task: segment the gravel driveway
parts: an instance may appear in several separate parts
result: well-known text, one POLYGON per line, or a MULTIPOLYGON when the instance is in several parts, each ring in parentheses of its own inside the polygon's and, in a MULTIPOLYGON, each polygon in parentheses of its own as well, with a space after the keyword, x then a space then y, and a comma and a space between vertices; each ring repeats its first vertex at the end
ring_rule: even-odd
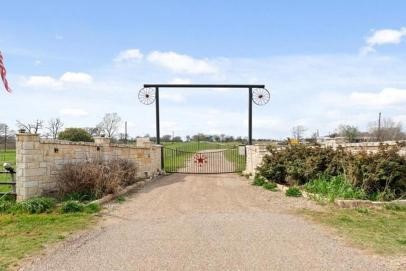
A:
POLYGON ((233 174, 215 175, 190 175, 174 174, 160 179, 148 185, 139 192, 131 196, 122 204, 113 205, 96 228, 59 245, 44 256, 35 259, 30 263, 26 263, 22 270, 200 270, 384 270, 388 270, 386 263, 381 257, 371 255, 347 245, 339 239, 335 238, 322 227, 305 220, 291 211, 298 207, 318 208, 309 200, 286 198, 281 192, 272 192, 249 185, 246 179, 233 174))

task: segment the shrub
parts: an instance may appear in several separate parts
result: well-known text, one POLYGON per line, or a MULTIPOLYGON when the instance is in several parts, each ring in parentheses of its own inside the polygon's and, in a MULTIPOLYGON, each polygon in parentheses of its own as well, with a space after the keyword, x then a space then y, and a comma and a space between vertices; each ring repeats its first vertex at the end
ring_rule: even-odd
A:
POLYGON ((304 184, 312 180, 317 179, 324 175, 333 176, 344 176, 346 180, 352 187, 364 190, 368 197, 383 200, 389 200, 399 198, 406 197, 406 158, 398 154, 399 148, 396 146, 391 146, 381 145, 377 153, 372 153, 361 152, 357 154, 352 154, 341 148, 334 150, 331 148, 323 148, 316 146, 292 145, 282 149, 277 149, 271 146, 268 147, 269 154, 264 157, 263 162, 257 169, 259 173, 267 179, 277 183, 304 184))
POLYGON ((301 197, 302 195, 302 193, 298 187, 290 187, 286 190, 285 194, 286 196, 293 197, 301 197))
POLYGON ((97 198, 93 195, 88 194, 90 193, 86 193, 80 192, 82 193, 77 192, 73 192, 73 193, 66 194, 63 199, 64 201, 71 200, 76 200, 82 202, 88 202, 96 199, 97 198))
POLYGON ((320 177, 309 182, 304 185, 304 189, 308 192, 321 195, 328 198, 332 203, 336 198, 351 199, 366 199, 366 193, 362 189, 354 187, 346 181, 345 177, 341 175, 339 176, 332 176, 334 177, 324 175, 320 177))
POLYGON ((42 197, 38 197, 36 198, 28 199, 28 200, 20 202, 16 204, 15 209, 20 211, 29 213, 33 214, 37 214, 47 212, 49 212, 55 207, 56 201, 54 198, 42 197))
POLYGON ((123 196, 119 196, 116 198, 116 202, 121 204, 122 203, 126 201, 125 197, 123 196))
POLYGON ((363 188, 367 194, 371 196, 375 195, 377 200, 390 200, 406 196, 406 158, 399 155, 398 152, 399 151, 398 147, 392 147, 384 145, 381 145, 377 153, 369 154, 365 152, 350 156, 346 163, 346 177, 354 186, 363 188))
POLYGON ((254 178, 253 182, 252 184, 256 186, 263 186, 265 184, 266 180, 265 178, 259 175, 256 175, 254 178))
POLYGON ((84 205, 84 204, 78 201, 74 200, 69 200, 65 202, 64 201, 61 207, 61 212, 64 213, 69 213, 80 212, 84 211, 85 206, 84 205))
POLYGON ((107 194, 115 193, 126 186, 136 182, 136 169, 135 164, 130 161, 118 159, 107 162, 94 162, 70 163, 65 165, 59 172, 57 179, 58 188, 61 196, 66 198, 66 195, 86 195, 90 198, 99 198, 107 194))
POLYGON ((94 142, 94 140, 92 136, 84 129, 80 128, 66 128, 66 129, 58 134, 58 139, 63 140, 75 141, 90 142, 94 142))
POLYGON ((267 182, 265 183, 261 186, 264 186, 262 187, 268 190, 275 191, 277 190, 277 186, 276 183, 272 182, 267 182))
POLYGON ((99 204, 95 203, 91 203, 86 205, 85 204, 84 210, 85 212, 90 213, 95 213, 100 211, 101 210, 101 206, 99 204))
POLYGON ((0 213, 6 213, 10 211, 14 204, 14 202, 8 200, 2 199, 0 201, 0 213))

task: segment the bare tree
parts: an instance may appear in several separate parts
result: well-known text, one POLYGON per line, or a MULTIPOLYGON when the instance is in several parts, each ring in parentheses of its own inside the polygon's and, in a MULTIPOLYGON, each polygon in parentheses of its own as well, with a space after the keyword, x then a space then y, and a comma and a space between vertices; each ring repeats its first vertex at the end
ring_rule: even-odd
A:
POLYGON ((92 137, 96 136, 100 136, 101 132, 101 128, 97 126, 95 127, 88 127, 84 128, 92 137))
POLYGON ((370 123, 369 126, 369 131, 371 135, 379 141, 393 140, 397 140, 404 139, 405 135, 402 131, 402 126, 400 122, 396 122, 389 118, 384 118, 381 123, 381 125, 379 125, 378 121, 370 123))
POLYGON ((340 125, 338 128, 338 132, 340 136, 342 136, 346 138, 349 143, 354 142, 356 138, 359 134, 360 133, 357 127, 356 126, 346 125, 340 125))
POLYGON ((0 136, 3 136, 4 135, 6 130, 8 129, 8 125, 4 123, 0 123, 0 136))
POLYGON ((54 118, 56 119, 50 119, 48 122, 48 126, 46 127, 53 139, 56 139, 58 135, 58 134, 62 128, 64 124, 59 118, 54 118))
POLYGON ((304 133, 306 130, 306 128, 305 127, 301 125, 297 125, 292 128, 292 135, 294 139, 299 140, 303 138, 304 133))
POLYGON ((37 119, 31 123, 23 123, 17 120, 17 125, 19 129, 23 129, 28 133, 34 134, 38 134, 39 130, 40 130, 44 127, 43 126, 44 121, 42 120, 37 119))
POLYGON ((102 122, 98 124, 98 127, 105 133, 107 137, 114 137, 114 136, 117 132, 121 119, 117 113, 107 113, 103 118, 102 122))

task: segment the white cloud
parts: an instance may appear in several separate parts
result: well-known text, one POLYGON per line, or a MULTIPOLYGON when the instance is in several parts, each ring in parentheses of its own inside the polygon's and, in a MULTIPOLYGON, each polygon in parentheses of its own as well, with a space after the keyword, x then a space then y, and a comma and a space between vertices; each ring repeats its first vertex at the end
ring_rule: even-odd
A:
POLYGON ((177 73, 200 74, 214 74, 219 70, 206 59, 196 59, 190 56, 176 53, 174 52, 164 52, 154 51, 148 55, 148 61, 154 64, 161 66, 170 70, 177 73))
MULTIPOLYGON (((254 137, 267 138, 283 138, 290 135, 292 126, 301 123, 307 128, 309 135, 319 128, 321 134, 333 132, 338 125, 345 123, 356 125, 363 130, 367 128, 367 124, 377 118, 378 112, 382 112, 384 116, 402 122, 405 128, 406 105, 403 94, 406 89, 406 57, 401 55, 396 57, 376 56, 361 58, 357 55, 308 55, 304 56, 279 56, 267 58, 253 58, 209 59, 208 63, 215 63, 220 75, 206 75, 176 74, 148 65, 112 65, 93 74, 94 83, 74 86, 75 91, 61 91, 54 93, 35 91, 23 86, 13 94, 16 100, 1 104, 4 112, 15 112, 11 115, 0 113, 0 119, 13 125, 15 119, 23 119, 35 113, 35 117, 46 119, 50 114, 59 115, 62 108, 64 114, 83 115, 89 113, 86 117, 62 117, 67 126, 91 126, 98 122, 108 107, 110 112, 118 112, 123 119, 134 121, 135 127, 128 126, 131 136, 149 134, 154 135, 155 107, 133 102, 137 97, 137 89, 145 82, 171 82, 187 83, 186 78, 193 82, 220 83, 243 83, 252 82, 263 83, 272 90, 270 103, 262 107, 254 106, 253 119, 254 137), (388 86, 398 88, 388 90, 388 86), (23 108, 16 111, 16 107, 23 108)), ((247 121, 247 90, 232 90, 223 93, 204 89, 200 90, 180 89, 175 91, 163 89, 160 94, 162 99, 166 99, 161 106, 161 120, 166 123, 162 128, 162 134, 189 135, 199 132, 212 132, 245 136, 247 121), (165 92, 176 96, 166 96, 165 92)), ((59 89, 70 89, 70 84, 60 81, 61 75, 32 78, 26 82, 35 85, 60 85, 59 89)))
POLYGON ((61 83, 56 79, 50 76, 31 76, 25 81, 24 85, 29 87, 33 87, 37 88, 42 87, 56 88, 61 86, 61 83))
POLYGON ((170 81, 168 82, 171 84, 190 84, 192 81, 190 79, 184 78, 175 78, 170 81))
POLYGON ((66 72, 61 76, 59 80, 62 82, 69 83, 81 83, 88 84, 92 82, 93 80, 92 76, 86 73, 82 73, 78 72, 79 73, 71 72, 66 72))
POLYGON ((161 93, 160 96, 161 99, 167 100, 173 102, 179 103, 184 102, 186 101, 186 97, 182 94, 178 93, 161 93))
POLYGON ((37 88, 47 88, 56 89, 61 88, 69 84, 89 84, 93 82, 92 76, 86 73, 65 72, 59 79, 49 76, 30 76, 23 81, 23 86, 37 88))
POLYGON ((63 108, 65 109, 61 109, 59 112, 61 115, 75 117, 81 117, 89 115, 87 114, 89 113, 84 110, 79 108, 63 108))
POLYGON ((116 62, 120 62, 131 61, 140 60, 143 58, 143 54, 141 53, 139 49, 129 49, 127 50, 121 51, 115 59, 114 57, 114 61, 116 62))
POLYGON ((376 45, 377 46, 388 44, 399 44, 406 35, 406 28, 402 26, 402 28, 398 30, 394 29, 383 29, 374 31, 371 36, 367 37, 366 42, 366 46, 364 46, 361 50, 361 54, 365 55, 369 53, 377 51, 375 49, 376 45))
POLYGON ((386 88, 379 92, 376 93, 372 92, 354 92, 349 95, 349 100, 352 104, 373 107, 391 106, 398 105, 404 105, 406 108, 406 89, 386 88))

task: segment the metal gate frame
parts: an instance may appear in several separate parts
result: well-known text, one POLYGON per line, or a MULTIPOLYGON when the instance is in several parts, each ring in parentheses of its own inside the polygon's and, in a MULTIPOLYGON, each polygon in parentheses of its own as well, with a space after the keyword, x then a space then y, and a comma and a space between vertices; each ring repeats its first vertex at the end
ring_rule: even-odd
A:
POLYGON ((233 173, 245 171, 246 161, 246 152, 245 145, 239 145, 232 148, 218 149, 205 150, 191 151, 187 151, 169 148, 170 147, 163 147, 163 157, 164 163, 163 169, 168 173, 206 174, 210 174, 233 173), (241 147, 245 147, 243 151, 241 151, 241 147))
MULTIPOLYGON (((155 102, 156 108, 156 144, 160 145, 160 120, 159 89, 162 88, 234 88, 243 88, 248 89, 248 145, 252 145, 252 104, 254 103, 260 106, 264 105, 268 103, 270 98, 270 94, 263 84, 144 84, 143 88, 139 91, 138 95, 139 101, 145 104, 149 105, 155 102)), ((161 159, 161 169, 165 168, 164 167, 164 156, 162 148, 161 159)))

